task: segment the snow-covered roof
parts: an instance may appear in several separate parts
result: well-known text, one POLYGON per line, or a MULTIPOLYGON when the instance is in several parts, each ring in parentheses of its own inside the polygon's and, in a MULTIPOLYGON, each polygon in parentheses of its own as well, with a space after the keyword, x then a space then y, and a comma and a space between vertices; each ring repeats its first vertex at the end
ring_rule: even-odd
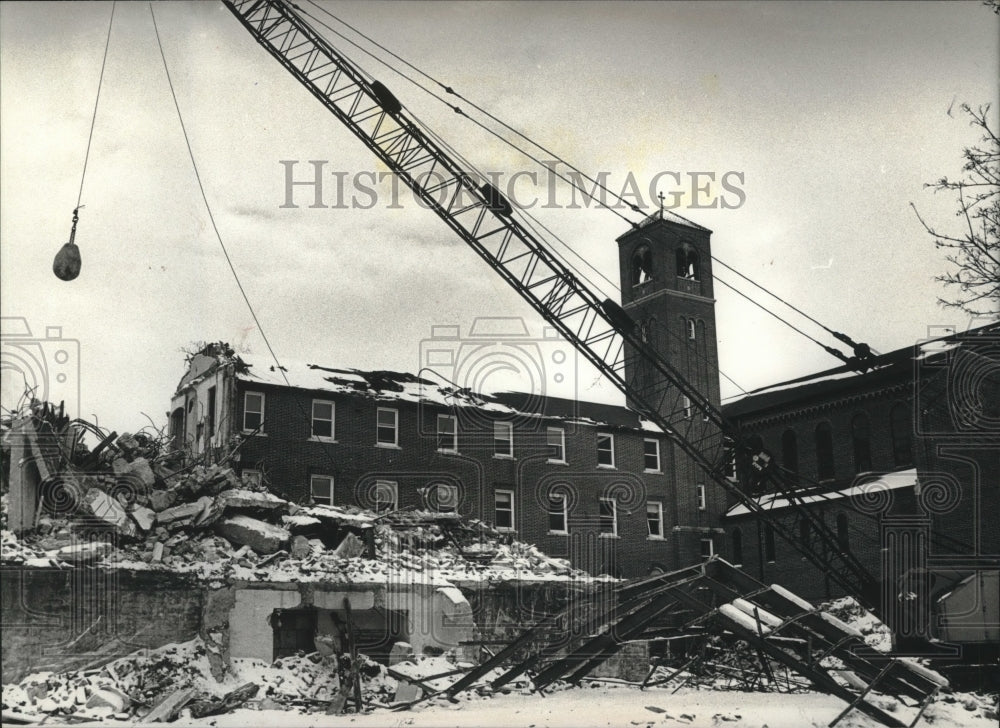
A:
MULTIPOLYGON (((818 493, 804 494, 797 499, 803 504, 837 500, 847 497, 862 496, 872 496, 879 492, 909 487, 914 487, 917 483, 917 472, 914 468, 886 474, 876 479, 859 484, 854 484, 839 490, 818 493)), ((767 494, 755 499, 762 508, 769 511, 786 507, 790 505, 789 500, 779 494, 767 494)), ((742 504, 736 504, 727 511, 726 516, 731 517, 749 514, 751 509, 742 504)))
POLYGON ((421 377, 410 373, 381 370, 365 371, 349 368, 337 368, 282 358, 280 368, 268 357, 240 354, 239 358, 245 366, 236 366, 236 377, 245 382, 371 397, 380 400, 434 404, 449 408, 467 407, 502 417, 522 417, 565 420, 570 423, 631 428, 663 434, 653 423, 643 420, 632 410, 616 405, 507 391, 489 392, 474 392, 438 379, 433 372, 421 377))
POLYGON ((863 378, 865 385, 877 386, 889 380, 907 381, 913 378, 914 360, 923 360, 948 353, 987 338, 992 341, 1000 330, 1000 323, 992 323, 977 328, 933 338, 874 357, 867 362, 868 369, 863 373, 846 364, 825 371, 807 375, 791 380, 762 387, 724 405, 723 412, 729 417, 738 417, 754 415, 802 400, 809 400, 857 388, 863 378))

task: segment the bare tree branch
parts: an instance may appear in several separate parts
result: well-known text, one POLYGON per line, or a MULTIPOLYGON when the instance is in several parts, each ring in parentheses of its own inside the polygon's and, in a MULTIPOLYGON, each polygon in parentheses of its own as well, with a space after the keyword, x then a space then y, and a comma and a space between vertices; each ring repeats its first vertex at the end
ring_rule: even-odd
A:
MULTIPOLYGON (((958 206, 956 216, 963 220, 961 233, 939 232, 925 221, 911 202, 912 207, 921 225, 933 239, 936 247, 950 251, 944 258, 955 270, 945 272, 934 279, 952 288, 953 297, 939 299, 940 305, 959 309, 974 316, 1000 314, 1000 137, 988 124, 989 104, 973 109, 967 104, 962 104, 961 109, 970 119, 969 124, 982 133, 978 145, 962 150, 964 178, 956 181, 945 177, 924 186, 936 192, 949 192, 956 195, 958 206)), ((994 9, 1000 6, 993 2, 994 9)))

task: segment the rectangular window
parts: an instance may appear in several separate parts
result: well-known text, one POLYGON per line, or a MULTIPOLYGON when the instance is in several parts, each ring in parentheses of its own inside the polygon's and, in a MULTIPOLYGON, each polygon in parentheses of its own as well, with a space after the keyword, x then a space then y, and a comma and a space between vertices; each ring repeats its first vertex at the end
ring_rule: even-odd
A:
POLYGON ((513 424, 506 422, 494 422, 494 452, 497 457, 513 458, 513 424))
POLYGON ((398 446, 398 410, 389 408, 380 408, 377 408, 377 445, 398 446))
POLYGON ((208 436, 210 437, 214 436, 216 429, 217 390, 217 387, 213 386, 208 389, 208 402, 207 406, 208 410, 208 436))
POLYGON ((244 406, 243 429, 246 433, 257 430, 263 430, 265 399, 265 394, 258 392, 253 392, 247 391, 244 395, 244 406))
POLYGON ((691 399, 687 395, 683 395, 683 411, 685 419, 690 419, 692 416, 692 406, 691 399))
POLYGON ((658 439, 644 439, 644 469, 648 472, 660 472, 661 468, 660 463, 660 444, 658 439))
POLYGON ((617 521, 617 502, 612 498, 601 497, 599 505, 599 520, 600 534, 603 536, 618 536, 617 521))
POLYGON ((495 525, 497 529, 512 530, 514 527, 514 492, 511 490, 495 490, 495 525))
POLYGON ((457 512, 459 496, 459 490, 457 486, 453 484, 438 483, 431 486, 430 500, 430 504, 437 512, 448 513, 457 512))
POLYGON ((255 486, 260 486, 262 482, 262 472, 259 470, 246 468, 241 471, 242 479, 246 482, 255 486))
POLYGON ((663 506, 661 502, 647 502, 646 510, 647 512, 648 534, 650 538, 663 538, 663 506))
POLYGON ((444 452, 457 452, 457 417, 450 415, 437 415, 437 434, 438 450, 444 452))
POLYGON ((310 478, 310 490, 312 499, 314 503, 324 505, 333 505, 333 498, 334 480, 332 476, 322 475, 312 475, 310 478))
POLYGON ((328 440, 332 440, 334 437, 335 406, 333 402, 322 400, 312 400, 312 423, 311 434, 313 438, 328 440))
POLYGON ((386 481, 376 480, 375 499, 375 510, 379 513, 388 513, 398 510, 398 484, 394 481, 386 481))
POLYGON ((707 559, 711 557, 715 554, 714 547, 714 540, 711 538, 704 538, 700 540, 700 551, 702 559, 707 559))
POLYGON ((696 492, 697 506, 698 510, 705 510, 707 505, 706 496, 706 486, 703 484, 698 484, 696 487, 696 492))
POLYGON ((598 465, 606 467, 615 467, 614 446, 614 439, 613 435, 606 433, 597 433, 597 457, 598 465))
POLYGON ((562 463, 566 463, 565 444, 565 429, 556 427, 549 427, 547 430, 547 443, 549 450, 549 462, 562 463))
POLYGON ((548 500, 548 527, 549 533, 560 534, 564 534, 568 533, 567 522, 567 500, 565 494, 552 494, 548 500))

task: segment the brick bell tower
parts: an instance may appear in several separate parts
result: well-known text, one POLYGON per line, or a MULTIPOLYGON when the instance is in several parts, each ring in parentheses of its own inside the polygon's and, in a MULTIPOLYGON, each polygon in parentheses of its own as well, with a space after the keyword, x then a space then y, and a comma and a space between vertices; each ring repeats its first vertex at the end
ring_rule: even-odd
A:
MULTIPOLYGON (((680 374, 715 405, 720 406, 718 359, 710 237, 712 231, 661 208, 635 228, 618 237, 622 306, 639 327, 640 336, 666 359, 680 374)), ((725 490, 715 485, 680 449, 669 450, 663 468, 672 481, 673 493, 656 494, 675 504, 674 514, 663 514, 671 522, 665 535, 674 541, 678 568, 692 564, 708 551, 726 556, 725 538, 721 530, 721 517, 727 505, 725 490)), ((660 412, 683 433, 685 416, 702 418, 698 413, 685 414, 685 401, 648 362, 634 358, 629 354, 624 376, 650 395, 649 401, 661 402, 660 412)))

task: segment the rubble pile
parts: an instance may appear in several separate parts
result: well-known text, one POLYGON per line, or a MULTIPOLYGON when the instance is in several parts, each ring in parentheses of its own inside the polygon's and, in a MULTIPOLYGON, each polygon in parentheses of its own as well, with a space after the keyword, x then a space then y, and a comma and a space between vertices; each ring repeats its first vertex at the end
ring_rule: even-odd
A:
POLYGON ((197 574, 211 583, 239 580, 312 581, 329 580, 376 581, 394 578, 447 585, 448 580, 590 579, 585 572, 572 569, 567 560, 551 558, 480 521, 464 519, 456 513, 410 510, 382 514, 351 506, 296 505, 270 493, 258 478, 241 478, 225 459, 218 463, 191 462, 188 453, 172 449, 160 435, 106 433, 87 423, 55 417, 49 408, 35 406, 31 412, 5 423, 4 449, 19 462, 27 456, 39 467, 15 467, 9 475, 9 495, 5 495, 2 561, 33 567, 57 567, 85 564, 140 570, 164 570, 197 574), (92 451, 83 445, 83 434, 89 431, 101 440, 92 451))
MULTIPOLYGON (((44 716, 90 720, 110 719, 151 722, 159 715, 165 720, 207 716, 241 707, 260 710, 282 710, 298 712, 327 712, 335 701, 349 657, 341 656, 340 663, 329 655, 299 653, 276 660, 270 665, 255 659, 234 659, 233 674, 221 683, 212 677, 206 646, 199 637, 187 642, 167 645, 153 650, 140 650, 95 669, 55 673, 42 671, 28 676, 19 683, 3 685, 2 708, 5 717, 35 721, 44 716)), ((414 657, 411 653, 387 667, 359 654, 362 704, 366 707, 389 707, 406 699, 424 698, 426 690, 436 692, 448 687, 458 674, 473 666, 455 662, 452 655, 414 657)))

